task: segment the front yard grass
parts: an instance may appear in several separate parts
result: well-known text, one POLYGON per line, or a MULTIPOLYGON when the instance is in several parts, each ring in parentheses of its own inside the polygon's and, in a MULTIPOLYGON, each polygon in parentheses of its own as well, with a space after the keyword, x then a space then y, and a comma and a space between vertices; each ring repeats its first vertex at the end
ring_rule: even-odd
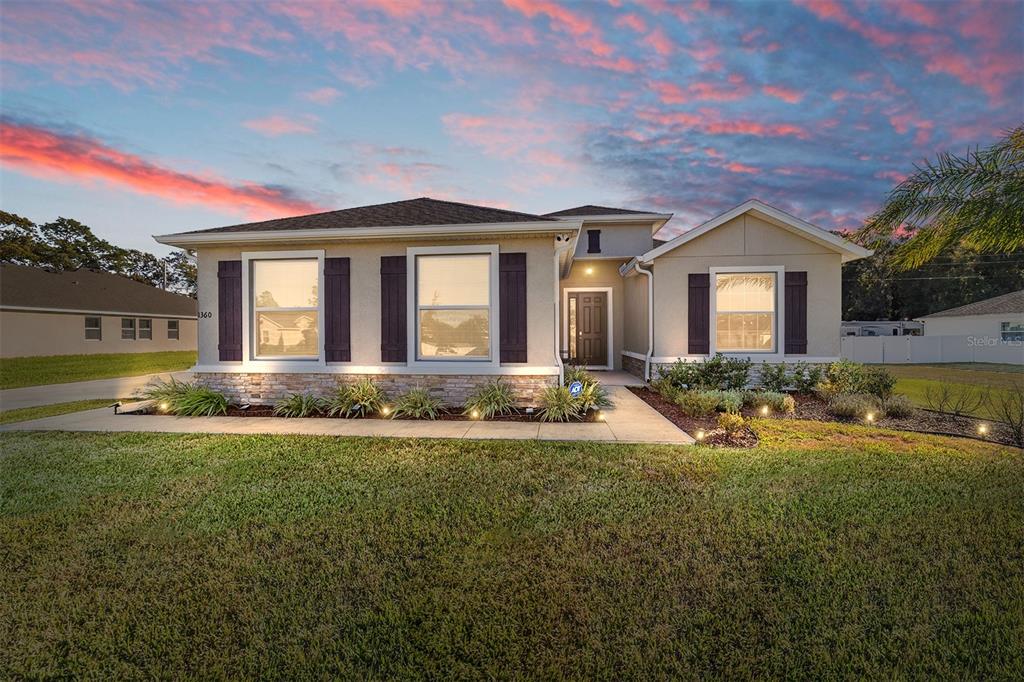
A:
POLYGON ((0 411, 0 424, 5 424, 38 419, 109 406, 114 403, 116 399, 90 399, 23 408, 0 411))
MULTIPOLYGON (((965 391, 990 390, 996 393, 1004 392, 1016 383, 1024 383, 1024 365, 977 363, 946 363, 942 364, 920 364, 884 365, 897 379, 896 392, 906 394, 917 406, 928 407, 927 393, 929 389, 934 390, 941 384, 951 384, 956 390, 965 391)), ((987 405, 983 405, 972 415, 984 418, 993 418, 987 405)))
POLYGON ((6 389, 40 385, 56 384, 163 372, 184 371, 195 365, 197 354, 193 351, 165 351, 167 352, 49 356, 5 358, 0 359, 0 389, 6 389))
POLYGON ((21 677, 541 677, 870 677, 1013 678, 1024 668, 1024 454, 984 443, 829 423, 755 420, 762 447, 746 450, 579 443, 434 441, 281 436, 0 433, 0 678, 21 677))

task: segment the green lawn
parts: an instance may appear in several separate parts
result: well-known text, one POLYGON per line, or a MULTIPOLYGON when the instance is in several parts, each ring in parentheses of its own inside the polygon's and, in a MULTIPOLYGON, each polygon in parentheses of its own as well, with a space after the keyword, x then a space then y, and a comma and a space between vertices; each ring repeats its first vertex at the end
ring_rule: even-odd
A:
MULTIPOLYGON (((943 383, 951 385, 958 390, 965 391, 991 390, 1001 392, 1016 384, 1024 383, 1024 366, 1018 365, 978 363, 949 363, 945 364, 899 365, 883 365, 898 378, 896 391, 907 395, 914 403, 928 408, 927 391, 943 383)), ((974 415, 985 418, 993 418, 987 407, 983 406, 978 410, 974 411, 974 415)))
POLYGON ((764 446, 747 450, 621 445, 192 435, 8 433, 0 437, 0 677, 339 677, 343 678, 508 677, 646 678, 651 677, 872 677, 1013 678, 1024 666, 1024 455, 977 442, 820 423, 757 422, 764 446))
POLYGON ((0 411, 0 424, 5 424, 31 420, 105 407, 113 404, 115 399, 94 399, 68 402, 39 406, 0 411))
POLYGON ((197 354, 193 351, 169 351, 165 352, 25 357, 0 359, 0 389, 7 389, 38 385, 55 384, 172 371, 186 370, 195 365, 197 354))

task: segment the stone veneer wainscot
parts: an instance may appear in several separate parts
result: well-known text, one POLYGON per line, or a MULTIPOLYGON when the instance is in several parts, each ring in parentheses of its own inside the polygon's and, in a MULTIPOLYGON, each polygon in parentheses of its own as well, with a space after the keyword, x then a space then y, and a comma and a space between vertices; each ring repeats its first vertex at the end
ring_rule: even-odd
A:
MULTIPOLYGON (((427 389, 432 396, 440 398, 449 406, 460 406, 479 386, 499 376, 461 375, 344 374, 326 373, 195 373, 195 378, 201 383, 224 394, 234 403, 271 404, 290 394, 311 392, 326 397, 338 387, 368 378, 375 382, 393 399, 415 388, 427 389)), ((557 385, 557 376, 545 375, 500 375, 501 380, 511 386, 520 407, 530 407, 539 405, 541 394, 545 388, 557 385)))

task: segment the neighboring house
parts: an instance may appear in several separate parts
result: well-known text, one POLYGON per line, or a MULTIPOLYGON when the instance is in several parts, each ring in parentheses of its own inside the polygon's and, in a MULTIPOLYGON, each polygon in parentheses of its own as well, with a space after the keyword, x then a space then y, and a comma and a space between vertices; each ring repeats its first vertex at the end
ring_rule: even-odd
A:
POLYGON ((669 241, 653 239, 672 215, 587 205, 541 216, 420 197, 412 200, 156 237, 163 244, 196 250, 198 256, 199 362, 193 371, 235 399, 264 403, 293 391, 325 392, 340 382, 370 375, 392 393, 420 385, 456 403, 486 379, 501 376, 513 386, 521 403, 534 404, 542 388, 558 384, 566 361, 598 369, 624 368, 641 376, 676 359, 699 360, 721 352, 765 362, 829 362, 839 357, 841 263, 868 255, 866 250, 759 201, 750 201, 669 241))
POLYGON ((923 323, 913 320, 901 320, 895 321, 877 320, 875 321, 843 321, 841 325, 841 336, 912 336, 921 335, 924 327, 923 323))
POLYGON ((924 323, 924 336, 967 336, 988 337, 1005 341, 1024 342, 1024 289, 917 318, 924 323))
POLYGON ((57 271, 2 263, 0 267, 0 357, 196 350, 197 303, 194 299, 155 288, 118 275, 87 270, 57 271))

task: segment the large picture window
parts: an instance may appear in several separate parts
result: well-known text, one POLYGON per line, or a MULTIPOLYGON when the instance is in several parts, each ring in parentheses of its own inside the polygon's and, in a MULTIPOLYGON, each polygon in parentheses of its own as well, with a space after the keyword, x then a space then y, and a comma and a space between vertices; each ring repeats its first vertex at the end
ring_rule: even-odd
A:
POLYGON ((454 254, 450 255, 420 255, 416 257, 416 289, 417 359, 434 360, 451 358, 481 360, 490 360, 491 338, 491 256, 487 254, 454 254))
POLYGON ((251 261, 252 326, 256 358, 315 359, 319 357, 319 286, 318 259, 269 259, 251 261))
POLYGON ((726 352, 774 352, 776 337, 776 273, 720 273, 715 275, 715 350, 726 352))

